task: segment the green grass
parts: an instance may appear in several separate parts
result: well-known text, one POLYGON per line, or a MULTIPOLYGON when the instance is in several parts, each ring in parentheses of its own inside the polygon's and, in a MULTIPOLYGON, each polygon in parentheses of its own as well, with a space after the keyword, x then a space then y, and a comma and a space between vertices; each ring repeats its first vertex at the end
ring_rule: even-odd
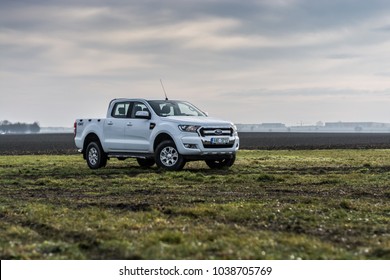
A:
POLYGON ((193 162, 186 165, 186 169, 180 172, 166 172, 155 168, 147 169, 139 168, 135 160, 120 161, 110 160, 106 168, 95 171, 90 170, 80 156, 0 156, 0 259, 390 259, 390 150, 323 150, 318 151, 240 151, 235 164, 230 170, 211 170, 202 162, 193 162))

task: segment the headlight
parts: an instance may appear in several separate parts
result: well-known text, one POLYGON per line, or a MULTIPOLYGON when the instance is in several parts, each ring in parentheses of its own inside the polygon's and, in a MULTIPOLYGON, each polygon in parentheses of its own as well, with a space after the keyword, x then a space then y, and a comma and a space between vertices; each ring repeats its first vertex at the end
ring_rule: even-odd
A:
POLYGON ((180 125, 178 126, 181 131, 190 132, 194 132, 196 133, 197 131, 200 127, 201 126, 193 125, 180 125))
POLYGON ((233 136, 238 136, 238 131, 236 125, 233 125, 233 136))

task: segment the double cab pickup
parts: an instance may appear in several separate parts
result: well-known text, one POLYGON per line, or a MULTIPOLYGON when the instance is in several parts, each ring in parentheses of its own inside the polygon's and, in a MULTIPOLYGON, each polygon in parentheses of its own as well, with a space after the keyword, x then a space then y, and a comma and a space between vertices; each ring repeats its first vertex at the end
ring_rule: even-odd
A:
POLYGON ((143 167, 150 167, 156 164, 161 168, 168 170, 181 170, 188 161, 199 160, 204 160, 210 168, 227 168, 232 166, 236 157, 236 153, 239 148, 239 139, 236 126, 231 122, 211 118, 205 113, 190 103, 183 101, 132 99, 114 99, 109 104, 106 118, 98 119, 85 118, 76 120, 74 124, 74 136, 75 144, 90 168, 97 169, 106 166, 108 159, 115 158, 122 160, 129 158, 136 158, 139 165, 143 167))

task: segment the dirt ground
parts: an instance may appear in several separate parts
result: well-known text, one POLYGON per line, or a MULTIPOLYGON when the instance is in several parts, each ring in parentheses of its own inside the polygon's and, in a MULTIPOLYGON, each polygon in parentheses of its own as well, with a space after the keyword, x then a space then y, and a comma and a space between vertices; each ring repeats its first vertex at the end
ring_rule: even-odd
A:
POLYGON ((0 135, 0 155, 12 155, 35 154, 73 154, 78 152, 74 144, 73 139, 73 134, 67 133, 68 134, 21 134, 0 135))
MULTIPOLYGON (((269 133, 240 133, 240 149, 265 149, 263 150, 283 149, 369 149, 373 148, 378 149, 385 149, 390 148, 390 133, 269 133)), ((62 134, 36 134, 14 135, 0 135, 0 155, 47 154, 73 154, 78 153, 73 141, 73 134, 67 133, 62 134)))
POLYGON ((378 149, 385 149, 390 148, 390 133, 259 133, 253 132, 255 133, 239 133, 241 149, 265 149, 269 150, 276 149, 355 149, 369 149, 373 148, 378 149))

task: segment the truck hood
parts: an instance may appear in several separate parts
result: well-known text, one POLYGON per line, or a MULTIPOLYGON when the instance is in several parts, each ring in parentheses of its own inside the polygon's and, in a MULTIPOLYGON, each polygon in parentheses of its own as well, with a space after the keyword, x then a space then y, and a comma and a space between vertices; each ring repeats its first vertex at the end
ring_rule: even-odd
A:
POLYGON ((169 116, 167 117, 161 117, 163 120, 185 125, 191 125, 212 126, 233 126, 233 123, 229 121, 222 120, 208 117, 204 117, 184 116, 169 116))

